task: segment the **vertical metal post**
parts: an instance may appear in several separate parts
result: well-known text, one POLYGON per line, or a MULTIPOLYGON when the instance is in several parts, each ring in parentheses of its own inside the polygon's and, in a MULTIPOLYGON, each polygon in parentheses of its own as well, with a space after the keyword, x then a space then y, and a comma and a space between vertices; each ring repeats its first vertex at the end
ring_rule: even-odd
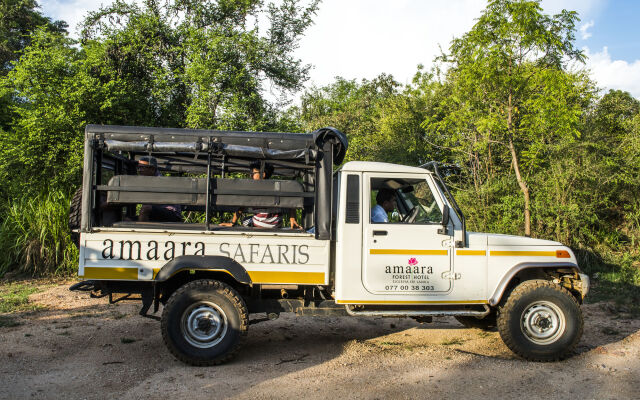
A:
MULTIPOLYGON (((96 160, 95 169, 95 186, 102 185, 102 163, 103 159, 102 140, 98 140, 93 143, 98 144, 94 147, 98 148, 94 152, 96 160)), ((93 211, 94 213, 94 218, 93 220, 95 225, 100 226, 102 225, 101 200, 101 192, 99 192, 92 187, 93 195, 95 206, 93 211)))
POLYGON ((207 159, 208 159, 207 166, 206 194, 205 207, 206 220, 205 227, 208 232, 210 229, 210 225, 211 211, 210 207, 211 193, 211 153, 212 147, 211 149, 212 143, 211 138, 209 138, 208 154, 207 159))
POLYGON ((93 175, 94 151, 93 136, 87 128, 85 128, 84 157, 83 176, 82 203, 81 226, 81 232, 88 232, 91 226, 93 186, 93 175))

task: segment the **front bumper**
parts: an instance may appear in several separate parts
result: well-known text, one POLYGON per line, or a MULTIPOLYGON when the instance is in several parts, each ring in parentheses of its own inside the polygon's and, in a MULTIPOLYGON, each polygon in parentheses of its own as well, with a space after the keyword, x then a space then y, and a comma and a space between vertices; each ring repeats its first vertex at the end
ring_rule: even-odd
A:
POLYGON ((580 280, 579 285, 576 281, 576 287, 580 292, 582 296, 583 300, 585 298, 589 291, 590 287, 590 279, 588 275, 582 273, 578 273, 580 280))

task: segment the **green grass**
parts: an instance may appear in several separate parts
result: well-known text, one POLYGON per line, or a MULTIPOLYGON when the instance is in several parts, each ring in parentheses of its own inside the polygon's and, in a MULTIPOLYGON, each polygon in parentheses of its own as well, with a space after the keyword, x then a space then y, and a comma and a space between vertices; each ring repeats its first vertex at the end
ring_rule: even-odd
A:
POLYGON ((460 338, 454 338, 450 339, 446 339, 441 342, 441 345, 447 346, 454 345, 460 345, 464 343, 464 340, 460 338))
POLYGON ((34 293, 41 291, 41 288, 31 284, 21 283, 6 283, 0 285, 0 327, 14 327, 23 324, 17 320, 13 313, 38 311, 45 307, 30 302, 28 296, 34 293))
POLYGON ((28 296, 42 290, 34 285, 22 283, 10 283, 0 286, 0 313, 10 313, 30 311, 35 311, 43 308, 43 306, 29 302, 28 296))
POLYGON ((0 271, 0 277, 9 271, 14 270, 34 276, 39 275, 65 275, 74 272, 77 268, 77 261, 78 251, 72 241, 68 224, 69 205, 70 199, 68 195, 58 191, 52 191, 36 196, 25 195, 21 198, 9 200, 0 215, 0 271))

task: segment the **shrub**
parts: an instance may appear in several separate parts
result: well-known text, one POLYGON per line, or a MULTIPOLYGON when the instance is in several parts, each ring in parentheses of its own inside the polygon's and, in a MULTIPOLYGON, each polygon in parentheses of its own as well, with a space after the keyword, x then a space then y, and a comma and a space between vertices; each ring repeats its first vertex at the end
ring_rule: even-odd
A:
POLYGON ((53 191, 35 196, 24 195, 20 198, 8 201, 1 219, 0 232, 0 252, 3 256, 0 260, 0 276, 11 270, 15 270, 32 275, 63 275, 71 273, 77 269, 78 250, 72 241, 68 224, 68 218, 70 199, 70 195, 60 191, 53 191))

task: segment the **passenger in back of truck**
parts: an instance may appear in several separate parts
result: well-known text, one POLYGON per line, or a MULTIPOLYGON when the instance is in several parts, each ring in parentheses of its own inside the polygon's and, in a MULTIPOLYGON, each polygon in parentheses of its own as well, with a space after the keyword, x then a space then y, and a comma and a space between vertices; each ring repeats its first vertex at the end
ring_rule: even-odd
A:
MULTIPOLYGON (((142 206, 138 217, 138 221, 149 222, 182 222, 181 205, 164 205, 148 204, 142 206)), ((155 157, 149 156, 143 156, 138 160, 137 171, 138 175, 145 176, 160 176, 157 166, 157 161, 155 157)))
MULTIPOLYGON (((230 227, 236 225, 239 221, 242 226, 248 227, 265 228, 279 228, 283 220, 281 213, 272 213, 266 210, 263 211, 259 210, 251 216, 242 217, 242 211, 239 210, 234 213, 231 223, 221 223, 220 226, 230 227)), ((269 164, 265 164, 263 172, 261 174, 261 166, 260 162, 255 162, 250 165, 252 179, 255 180, 267 179, 272 175, 274 168, 269 164)), ((295 210, 289 210, 289 225, 291 229, 302 229, 295 219, 295 210)))

